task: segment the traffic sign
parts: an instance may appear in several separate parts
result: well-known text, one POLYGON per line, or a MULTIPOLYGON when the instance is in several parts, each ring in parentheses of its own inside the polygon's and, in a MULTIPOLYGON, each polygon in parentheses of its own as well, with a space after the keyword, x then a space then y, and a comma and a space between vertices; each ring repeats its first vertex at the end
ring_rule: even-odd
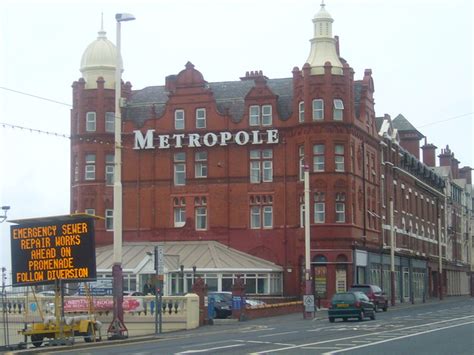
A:
POLYGON ((305 307, 305 311, 308 312, 314 312, 315 310, 314 295, 304 295, 303 298, 303 303, 305 307))

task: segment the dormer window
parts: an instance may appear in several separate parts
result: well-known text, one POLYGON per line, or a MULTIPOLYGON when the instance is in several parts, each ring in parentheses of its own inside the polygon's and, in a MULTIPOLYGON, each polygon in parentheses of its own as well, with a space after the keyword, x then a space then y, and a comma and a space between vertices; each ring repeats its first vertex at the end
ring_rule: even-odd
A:
POLYGON ((249 126, 272 126, 272 105, 264 105, 260 106, 256 105, 249 106, 249 126))
POLYGON ((175 111, 175 129, 178 130, 184 130, 185 126, 185 115, 184 110, 180 109, 179 109, 175 111))
POLYGON ((324 101, 321 99, 314 99, 312 103, 313 115, 313 121, 319 120, 323 120, 324 118, 324 101))
POLYGON ((340 99, 334 99, 333 102, 333 119, 336 120, 342 121, 343 119, 343 114, 344 108, 343 101, 340 99))

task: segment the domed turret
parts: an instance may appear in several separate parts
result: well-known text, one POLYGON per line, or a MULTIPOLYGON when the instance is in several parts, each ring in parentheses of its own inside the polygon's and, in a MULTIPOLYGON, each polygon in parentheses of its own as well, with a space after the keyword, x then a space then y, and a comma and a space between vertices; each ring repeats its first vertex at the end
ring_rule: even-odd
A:
POLYGON ((330 62, 332 66, 332 74, 342 75, 343 71, 342 70, 343 66, 337 53, 336 46, 336 41, 332 35, 332 27, 333 19, 330 14, 326 11, 324 1, 321 5, 320 11, 313 17, 314 31, 314 37, 310 40, 311 44, 311 50, 308 58, 306 62, 310 64, 311 68, 311 74, 324 74, 324 66, 326 62, 330 62))
MULTIPOLYGON (((97 88, 97 84, 96 82, 99 77, 103 77, 105 81, 104 87, 108 89, 114 89, 115 83, 116 53, 116 48, 114 44, 107 39, 105 30, 101 29, 98 33, 98 38, 88 46, 82 56, 80 70, 86 82, 85 88, 90 89, 97 88)), ((120 63, 122 60, 120 57, 120 63)))

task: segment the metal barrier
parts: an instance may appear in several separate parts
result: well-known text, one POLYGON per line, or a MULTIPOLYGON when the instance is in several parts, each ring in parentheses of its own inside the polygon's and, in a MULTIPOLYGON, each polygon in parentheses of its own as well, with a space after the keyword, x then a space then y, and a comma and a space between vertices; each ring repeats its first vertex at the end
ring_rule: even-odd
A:
MULTIPOLYGON (((48 292, 36 294, 29 289, 14 288, 13 291, 3 292, 1 306, 2 318, 2 326, 0 330, 0 349, 17 349, 31 346, 31 339, 27 339, 20 333, 29 325, 53 320, 55 312, 55 297, 48 292)), ((198 295, 189 294, 185 296, 163 296, 162 303, 162 320, 163 332, 185 329, 191 329, 199 326, 199 308, 198 295)), ((124 296, 124 320, 129 332, 129 337, 154 333, 156 305, 154 296, 124 296)), ((72 295, 64 297, 64 311, 65 319, 89 313, 91 309, 95 319, 105 325, 112 321, 113 298, 109 296, 84 296, 72 295)), ((71 339, 61 339, 57 344, 68 342, 83 341, 82 336, 71 339)))

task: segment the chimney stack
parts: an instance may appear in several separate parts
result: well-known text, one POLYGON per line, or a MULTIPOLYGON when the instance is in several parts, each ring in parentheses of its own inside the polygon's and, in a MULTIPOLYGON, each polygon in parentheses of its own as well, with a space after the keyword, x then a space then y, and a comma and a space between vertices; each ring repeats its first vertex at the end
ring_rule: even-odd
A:
POLYGON ((430 143, 428 144, 425 136, 425 143, 421 148, 423 151, 423 163, 428 166, 431 167, 435 167, 436 165, 436 151, 437 147, 434 145, 430 143))
POLYGON ((451 160, 453 156, 450 149, 448 144, 445 149, 441 149, 441 154, 437 157, 439 157, 440 166, 447 166, 451 167, 451 160))
POLYGON ((471 172, 473 169, 467 165, 459 170, 459 177, 462 179, 466 179, 466 183, 472 185, 472 176, 471 172))

